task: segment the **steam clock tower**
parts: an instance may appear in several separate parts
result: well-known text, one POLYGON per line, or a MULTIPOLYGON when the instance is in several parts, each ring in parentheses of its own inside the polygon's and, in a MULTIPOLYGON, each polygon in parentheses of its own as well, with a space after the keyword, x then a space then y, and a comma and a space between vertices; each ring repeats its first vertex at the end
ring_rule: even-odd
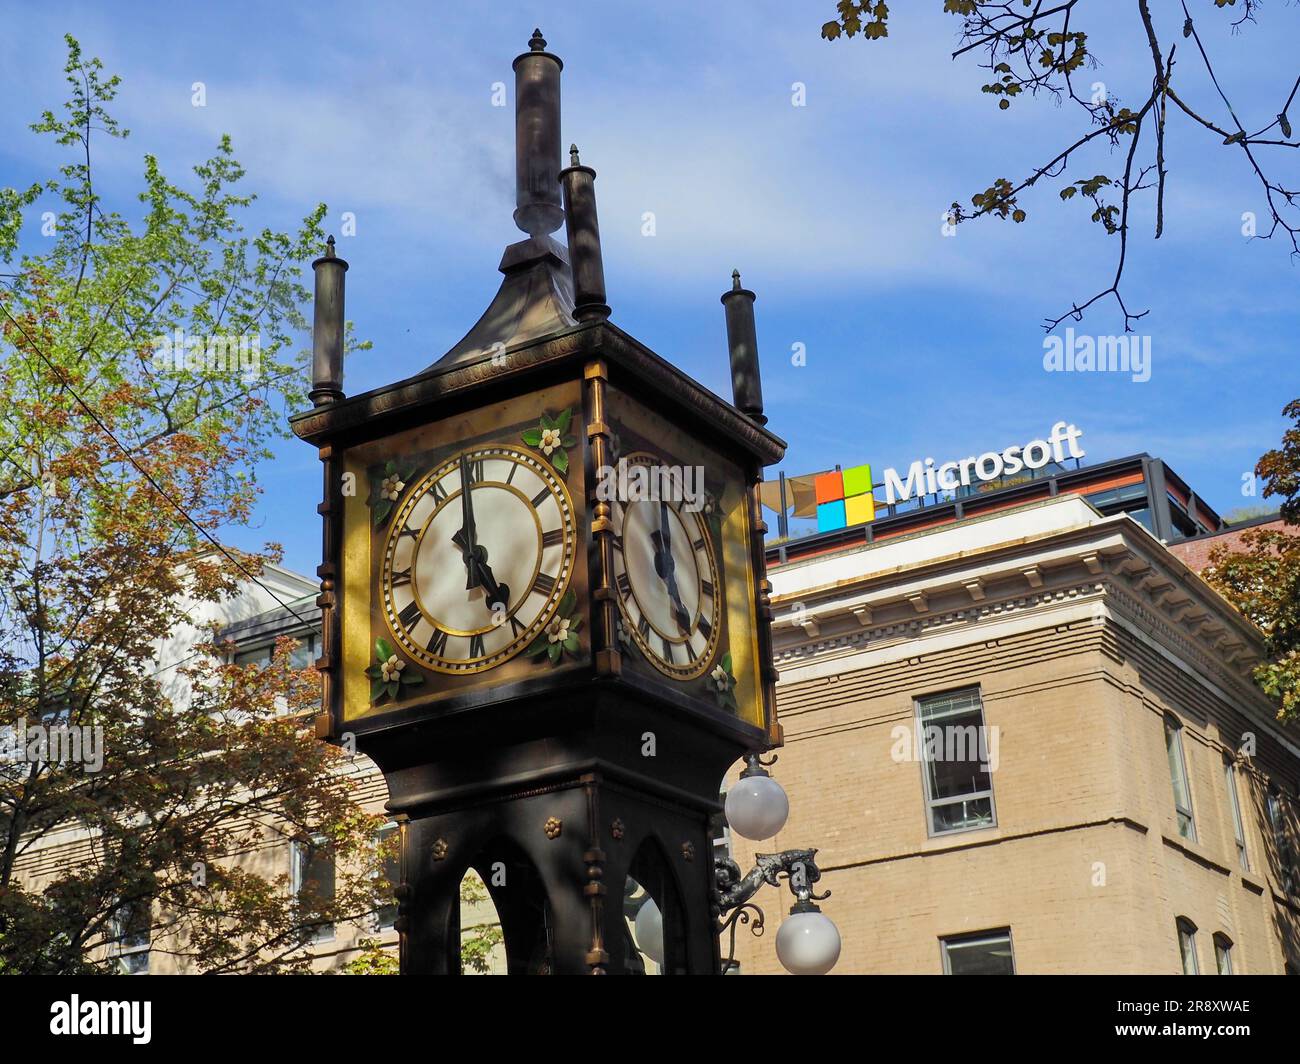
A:
POLYGON ((738 758, 780 743, 773 707, 767 587, 756 484, 785 444, 764 427, 752 303, 737 274, 724 297, 735 403, 724 401, 608 320, 592 171, 572 149, 567 167, 561 157, 559 60, 537 32, 516 61, 517 226, 526 236, 504 250, 500 291, 467 335, 424 372, 355 397, 342 394, 344 263, 330 246, 316 264, 313 409, 292 418, 294 433, 318 448, 324 469, 324 560, 319 569, 323 615, 324 739, 351 739, 383 770, 402 837, 402 884, 398 891, 403 973, 459 972, 459 884, 469 867, 480 873, 500 914, 509 972, 619 974, 642 970, 625 921, 624 892, 648 893, 662 917, 664 972, 712 973, 719 967, 711 824, 723 775, 738 758), (567 247, 551 237, 564 226, 567 247))

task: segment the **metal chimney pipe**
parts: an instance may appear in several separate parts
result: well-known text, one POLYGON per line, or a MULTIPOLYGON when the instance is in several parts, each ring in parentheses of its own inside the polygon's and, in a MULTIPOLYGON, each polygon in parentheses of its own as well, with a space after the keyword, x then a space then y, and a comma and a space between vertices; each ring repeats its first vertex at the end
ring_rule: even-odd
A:
POLYGON ((313 338, 313 386, 308 396, 315 406, 327 405, 344 397, 342 390, 344 331, 345 275, 349 263, 335 256, 335 242, 332 234, 327 241, 325 254, 312 263, 315 278, 313 338))
POLYGON ((760 425, 766 425, 767 419, 763 413, 763 405, 753 306, 756 293, 741 287, 739 270, 732 270, 733 288, 722 295, 721 301, 724 305, 732 376, 734 404, 741 412, 760 425))
POLYGON ((577 321, 602 320, 609 318, 610 308, 605 302, 606 294, 594 186, 595 170, 580 163, 577 145, 570 145, 570 166, 559 172, 559 181, 562 189, 569 257, 574 287, 574 316, 577 321))
POLYGON ((564 221, 557 178, 561 165, 560 99, 560 74, 563 64, 560 58, 544 51, 547 43, 536 28, 529 42, 530 50, 517 57, 512 65, 516 75, 516 209, 513 216, 518 228, 533 237, 546 235, 557 230, 564 221))

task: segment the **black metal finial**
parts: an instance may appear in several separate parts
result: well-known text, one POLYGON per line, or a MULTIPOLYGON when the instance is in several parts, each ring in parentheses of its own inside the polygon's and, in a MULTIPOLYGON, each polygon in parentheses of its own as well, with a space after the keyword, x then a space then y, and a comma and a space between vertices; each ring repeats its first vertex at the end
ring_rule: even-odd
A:
POLYGON ((569 151, 570 151, 570 165, 575 167, 581 165, 579 155, 579 151, 576 144, 571 144, 569 151))
POLYGON ((733 283, 733 291, 738 291, 742 289, 740 274, 738 269, 733 269, 732 277, 733 283))
POLYGON ((326 243, 325 257, 330 258, 335 257, 335 239, 332 234, 328 236, 326 243))
POLYGON ((541 33, 540 28, 535 29, 529 41, 530 50, 538 52, 544 51, 547 44, 541 33))

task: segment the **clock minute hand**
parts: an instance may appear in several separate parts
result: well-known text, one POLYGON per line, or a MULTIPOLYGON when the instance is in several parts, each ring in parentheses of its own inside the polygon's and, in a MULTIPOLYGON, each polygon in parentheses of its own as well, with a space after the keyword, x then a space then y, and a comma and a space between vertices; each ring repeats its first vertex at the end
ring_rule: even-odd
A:
POLYGON ((655 549, 654 558, 656 572, 664 582, 670 599, 673 605, 674 619, 683 636, 690 633, 690 616, 681 599, 675 576, 675 561, 671 552, 671 535, 666 504, 661 501, 660 519, 661 523, 660 529, 651 533, 651 539, 655 549))
POLYGON ((475 563, 478 551, 471 493, 468 461, 463 453, 460 458, 460 468, 462 511, 462 527, 452 538, 461 551, 463 560, 467 569, 467 590, 480 586, 480 576, 478 568, 475 563))

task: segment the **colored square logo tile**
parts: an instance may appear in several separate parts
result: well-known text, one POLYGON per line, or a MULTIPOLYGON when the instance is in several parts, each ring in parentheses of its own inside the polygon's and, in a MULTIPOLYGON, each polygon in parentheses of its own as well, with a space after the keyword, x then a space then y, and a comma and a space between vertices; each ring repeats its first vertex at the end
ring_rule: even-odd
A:
POLYGON ((845 500, 845 520, 847 525, 855 525, 872 522, 875 516, 874 509, 874 499, 872 495, 866 494, 851 497, 845 500))
POLYGON ((869 464, 864 464, 844 470, 842 474, 843 490, 845 498, 857 495, 870 494, 872 490, 872 481, 871 468, 869 464))
POLYGON ((821 504, 844 498, 843 478, 839 470, 817 475, 814 484, 816 503, 821 504))
POLYGON ((844 500, 840 500, 817 505, 817 512, 818 530, 821 532, 839 529, 846 527, 846 512, 844 500))

